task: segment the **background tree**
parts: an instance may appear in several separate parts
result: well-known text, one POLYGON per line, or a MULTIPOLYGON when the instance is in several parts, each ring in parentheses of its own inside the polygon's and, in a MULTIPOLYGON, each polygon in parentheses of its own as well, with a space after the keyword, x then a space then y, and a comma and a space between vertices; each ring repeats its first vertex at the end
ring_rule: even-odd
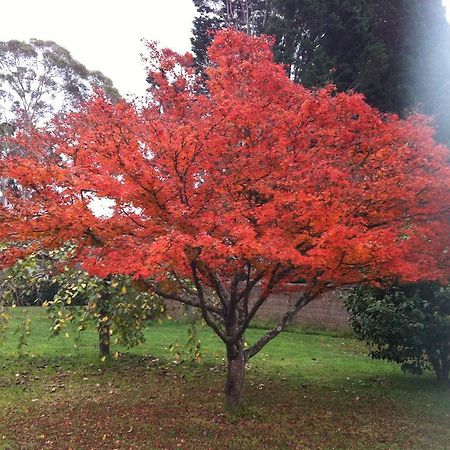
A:
POLYGON ((269 12, 270 0, 192 0, 197 9, 198 13, 193 22, 192 38, 191 39, 193 52, 196 57, 196 65, 201 70, 208 66, 207 55, 207 51, 213 39, 213 31, 231 27, 245 32, 252 35, 261 33, 264 28, 267 21, 269 12))
POLYGON ((402 370, 417 374, 421 374, 425 370, 434 370, 438 381, 443 384, 447 384, 450 370, 450 288, 436 283, 419 283, 395 286, 387 290, 367 287, 357 287, 345 300, 346 305, 351 313, 350 323, 357 336, 362 340, 366 341, 370 347, 370 354, 373 358, 391 361, 401 364, 402 370))
MULTIPOLYGON (((51 328, 53 336, 59 334, 70 325, 76 330, 76 341, 80 339, 82 332, 94 322, 99 338, 99 352, 101 357, 109 357, 111 352, 111 341, 131 347, 144 341, 143 329, 149 325, 151 320, 159 316, 164 310, 164 306, 159 298, 142 289, 128 277, 116 276, 105 279, 90 276, 78 268, 69 268, 64 265, 74 248, 66 245, 65 248, 33 253, 2 272, 0 282, 0 329, 4 333, 7 326, 7 308, 12 307, 35 306, 47 306, 52 324, 51 328)), ((28 326, 28 318, 22 322, 28 326)))
POLYGON ((27 191, 27 197, 9 196, 10 207, 1 209, 0 237, 10 245, 0 254, 3 265, 39 248, 56 248, 71 238, 77 245, 76 259, 92 274, 105 278, 115 274, 132 275, 161 297, 199 308, 205 321, 226 345, 228 368, 225 390, 227 407, 233 409, 240 405, 246 362, 277 336, 302 308, 326 291, 342 285, 397 279, 409 282, 424 279, 447 280, 450 225, 448 221, 449 187, 448 148, 435 144, 425 118, 418 116, 403 120, 380 113, 366 104, 361 95, 337 93, 331 89, 309 90, 290 81, 281 65, 274 64, 270 40, 228 30, 217 34, 208 54, 212 64, 207 70, 207 96, 197 88, 204 81, 196 74, 192 56, 149 46, 153 85, 148 106, 139 111, 123 100, 114 105, 100 97, 53 126, 16 140, 27 149, 27 159, 16 154, 2 161, 1 169, 27 191), (304 288, 291 309, 287 309, 277 325, 244 349, 244 334, 258 311, 276 289, 286 289, 301 278, 304 288), (94 214, 90 203, 96 199, 108 200, 111 208, 101 216, 94 214), (259 293, 256 299, 250 296, 257 285, 259 293))
POLYGON ((114 87, 111 80, 98 71, 89 71, 85 66, 74 59, 69 51, 52 41, 47 41, 32 39, 28 42, 22 42, 14 40, 0 43, 0 121, 13 124, 18 117, 26 123, 37 124, 47 120, 59 112, 70 110, 89 98, 92 94, 94 89, 102 89, 109 98, 116 100, 119 96, 118 92, 114 87))
POLYGON ((51 298, 56 294, 58 287, 53 281, 52 275, 53 273, 55 260, 52 256, 54 252, 41 251, 31 255, 23 260, 19 260, 11 267, 5 270, 1 273, 0 284, 0 300, 6 306, 40 306, 51 298))
MULTIPOLYGON (((74 59, 69 51, 52 41, 32 39, 27 43, 14 40, 0 43, 0 136, 11 136, 19 128, 27 128, 44 124, 57 115, 75 109, 92 95, 96 89, 102 90, 108 99, 115 101, 120 97, 111 80, 98 71, 90 71, 82 64, 74 59)), ((17 265, 2 275, 3 294, 11 304, 21 305, 32 304, 41 304, 45 300, 52 299, 58 290, 53 278, 55 274, 54 267, 55 260, 52 255, 42 251, 29 258, 19 261, 17 265)), ((6 204, 4 193, 7 188, 16 187, 11 179, 0 177, 0 203, 6 204)), ((23 148, 4 141, 1 150, 1 157, 5 157, 13 151, 23 151, 23 148)), ((20 189, 16 189, 17 194, 21 195, 20 189)))
MULTIPOLYGON (((52 41, 47 41, 32 39, 28 42, 22 42, 14 40, 0 43, 0 137, 13 135, 17 128, 26 128, 44 124, 60 113, 67 112, 75 108, 82 102, 87 100, 93 93, 95 89, 101 89, 107 97, 114 101, 118 99, 119 95, 111 80, 98 71, 89 71, 85 66, 74 59, 69 51, 52 41)), ((3 142, 0 148, 0 158, 12 151, 21 151, 17 147, 13 148, 12 144, 3 142)), ((5 202, 3 192, 11 181, 0 175, 0 204, 5 202)))
MULTIPOLYGON (((255 12, 255 19, 263 16, 264 20, 254 20, 251 29, 253 34, 265 33, 276 37, 275 53, 277 60, 285 64, 292 79, 309 87, 319 87, 329 83, 335 84, 340 91, 355 90, 364 94, 370 104, 385 112, 394 112, 404 116, 413 110, 435 116, 439 139, 450 143, 450 111, 448 107, 450 96, 448 81, 450 77, 450 29, 441 0, 404 0, 393 2, 389 0, 274 0, 267 2, 248 0, 237 4, 245 3, 247 8, 255 12)), ((230 25, 245 31, 243 21, 227 21, 227 2, 216 0, 195 0, 199 13, 194 22, 192 47, 199 64, 203 64, 207 46, 210 40, 209 29, 219 29, 230 25)))
POLYGON ((99 353, 102 358, 108 358, 111 354, 111 343, 123 345, 129 348, 145 341, 143 330, 149 326, 153 320, 160 316, 164 312, 165 308, 159 297, 141 288, 127 276, 114 276, 104 279, 92 276, 84 271, 67 269, 55 277, 54 282, 59 288, 56 293, 46 304, 49 308, 49 314, 53 323, 52 328, 53 334, 58 335, 70 325, 76 329, 76 341, 80 339, 82 332, 88 328, 90 323, 94 323, 98 333, 99 343, 99 353))

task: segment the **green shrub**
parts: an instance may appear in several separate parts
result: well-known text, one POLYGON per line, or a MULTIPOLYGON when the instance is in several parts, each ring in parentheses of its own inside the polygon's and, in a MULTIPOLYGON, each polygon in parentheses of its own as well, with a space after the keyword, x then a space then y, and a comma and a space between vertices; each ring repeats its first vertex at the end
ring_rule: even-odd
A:
MULTIPOLYGON (((65 248, 31 254, 0 274, 0 344, 6 335, 8 319, 7 307, 32 306, 37 305, 47 307, 51 324, 50 329, 52 335, 60 334, 69 323, 76 328, 75 344, 78 344, 82 334, 89 325, 95 324, 99 335, 99 349, 101 356, 109 356, 111 337, 114 343, 131 347, 144 341, 143 330, 164 311, 163 302, 155 295, 141 288, 129 277, 116 275, 103 279, 90 275, 79 269, 65 266, 67 257, 74 249, 69 243, 65 248)), ((16 332, 19 337, 18 349, 19 353, 26 346, 31 326, 26 317, 16 332)))
POLYGON ((376 359, 381 359, 395 362, 401 364, 402 370, 416 374, 421 374, 425 370, 434 370, 439 382, 448 384, 450 365, 450 287, 440 285, 436 283, 403 284, 386 290, 361 286, 354 289, 345 301, 347 307, 350 313, 350 323, 358 338, 367 342, 370 348, 370 356, 376 359))

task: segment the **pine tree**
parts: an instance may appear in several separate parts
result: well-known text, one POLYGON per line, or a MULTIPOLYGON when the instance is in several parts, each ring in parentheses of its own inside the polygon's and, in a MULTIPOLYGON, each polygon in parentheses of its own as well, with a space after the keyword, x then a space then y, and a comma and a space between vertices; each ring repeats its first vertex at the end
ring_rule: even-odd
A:
POLYGON ((247 4, 254 15, 249 19, 251 34, 265 33, 276 36, 275 53, 278 61, 284 63, 292 79, 309 87, 319 87, 329 83, 335 84, 340 91, 354 90, 365 95, 369 103, 383 111, 397 113, 403 117, 413 110, 436 116, 436 125, 439 139, 450 143, 450 112, 447 107, 450 102, 450 91, 447 87, 450 79, 450 27, 445 18, 445 12, 440 0, 401 0, 394 2, 390 0, 289 0, 256 1, 194 0, 200 14, 194 23, 193 49, 200 67, 206 63, 205 50, 210 41, 208 29, 219 29, 230 25, 245 31, 245 15, 238 15, 229 21, 230 6, 247 4))
POLYGON ((270 0, 193 0, 198 12, 198 16, 194 20, 192 44, 192 48, 196 58, 196 65, 201 71, 207 64, 207 50, 213 39, 214 31, 230 27, 247 32, 249 34, 256 35, 261 33, 264 29, 269 16, 270 0))

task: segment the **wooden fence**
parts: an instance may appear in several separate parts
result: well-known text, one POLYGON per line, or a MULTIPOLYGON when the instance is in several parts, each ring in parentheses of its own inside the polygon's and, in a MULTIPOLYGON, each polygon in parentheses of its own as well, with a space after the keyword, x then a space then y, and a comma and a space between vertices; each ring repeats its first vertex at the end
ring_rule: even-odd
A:
MULTIPOLYGON (((299 324, 304 326, 338 330, 344 330, 349 328, 348 321, 349 315, 343 304, 343 295, 345 295, 345 290, 340 291, 332 291, 324 294, 310 303, 299 312, 293 321, 294 324, 299 324)), ((293 306, 298 297, 301 293, 301 287, 293 288, 288 292, 279 292, 273 293, 265 303, 260 308, 255 317, 256 320, 265 321, 277 321, 289 308, 293 306)), ((181 305, 175 302, 168 301, 167 304, 169 314, 174 317, 179 317, 181 305)), ((257 288, 255 289, 250 304, 258 294, 257 288)))

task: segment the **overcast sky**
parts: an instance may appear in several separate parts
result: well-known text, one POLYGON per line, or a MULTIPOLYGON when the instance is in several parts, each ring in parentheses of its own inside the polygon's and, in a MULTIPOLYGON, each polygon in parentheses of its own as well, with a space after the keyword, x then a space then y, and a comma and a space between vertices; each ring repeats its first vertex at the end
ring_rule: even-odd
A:
POLYGON ((0 27, 0 42, 12 39, 25 40, 36 38, 54 41, 68 49, 75 58, 92 70, 99 70, 112 79, 115 85, 123 94, 130 93, 138 95, 143 94, 146 86, 145 73, 140 56, 144 48, 141 42, 141 38, 160 41, 163 46, 179 51, 186 51, 190 49, 190 38, 193 19, 196 11, 191 0, 79 0, 75 1, 65 0, 6 0, 1 2, 2 21, 0 27))
MULTIPOLYGON (((146 89, 145 72, 141 63, 140 54, 143 50, 141 39, 158 40, 163 45, 178 51, 189 51, 191 29, 195 11, 191 0, 81 0, 74 1, 65 0, 4 0, 1 7, 2 19, 0 29, 0 42, 12 39, 25 40, 35 37, 41 39, 52 40, 68 49, 74 57, 84 64, 91 70, 99 70, 112 79, 116 87, 124 94, 142 95, 146 89)), ((447 6, 448 15, 450 20, 450 0, 442 0, 447 6)))

